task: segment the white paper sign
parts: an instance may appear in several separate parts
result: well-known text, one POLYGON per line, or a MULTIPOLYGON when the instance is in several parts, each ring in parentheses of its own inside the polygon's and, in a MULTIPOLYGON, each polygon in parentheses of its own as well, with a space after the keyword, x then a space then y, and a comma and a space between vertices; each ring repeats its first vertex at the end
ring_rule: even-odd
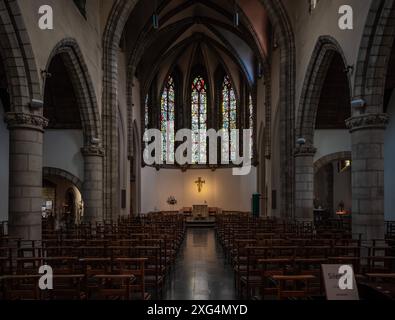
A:
POLYGON ((359 300, 358 290, 352 265, 330 264, 322 265, 323 276, 325 287, 327 300, 359 300))

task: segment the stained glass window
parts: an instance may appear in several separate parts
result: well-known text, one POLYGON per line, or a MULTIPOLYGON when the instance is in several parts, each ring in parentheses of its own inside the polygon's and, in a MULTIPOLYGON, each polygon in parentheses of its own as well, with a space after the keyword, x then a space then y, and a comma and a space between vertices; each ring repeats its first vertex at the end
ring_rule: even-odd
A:
POLYGON ((250 155, 252 159, 253 157, 254 139, 254 106, 252 96, 250 93, 249 98, 248 110, 249 122, 249 129, 251 130, 250 141, 250 155))
POLYGON ((162 160, 166 163, 174 163, 174 146, 175 134, 174 130, 175 118, 175 87, 174 80, 170 75, 165 85, 163 91, 161 99, 161 113, 160 118, 162 137, 162 160))
POLYGON ((237 102, 234 89, 228 76, 225 76, 222 87, 222 127, 228 134, 223 138, 222 143, 222 161, 225 162, 236 161, 237 151, 237 102))
POLYGON ((191 102, 192 124, 192 162, 195 164, 207 164, 207 142, 206 138, 207 130, 207 85, 203 77, 198 76, 193 80, 192 87, 191 102))

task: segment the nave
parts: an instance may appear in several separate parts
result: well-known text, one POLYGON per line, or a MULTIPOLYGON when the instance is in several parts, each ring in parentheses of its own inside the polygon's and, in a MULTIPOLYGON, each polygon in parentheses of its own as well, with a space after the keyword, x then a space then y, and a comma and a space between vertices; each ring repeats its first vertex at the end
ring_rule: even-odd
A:
POLYGON ((232 269, 230 265, 226 263, 223 249, 217 241, 214 229, 196 227, 198 228, 187 228, 185 241, 180 251, 180 254, 175 265, 169 285, 164 296, 165 300, 233 300, 237 297, 234 285, 232 269))
POLYGON ((352 234, 348 220, 331 220, 314 223, 258 218, 239 212, 225 212, 216 216, 215 228, 187 228, 186 216, 176 213, 157 213, 134 219, 130 218, 98 225, 78 225, 57 231, 48 224, 43 225, 43 240, 26 241, 5 235, 0 235, 1 299, 14 300, 232 300, 325 300, 325 286, 322 275, 324 264, 352 265, 361 299, 395 299, 395 226, 388 222, 386 238, 366 241, 359 235, 352 234), (51 266, 53 273, 53 290, 46 290, 40 287, 40 276, 36 273, 43 264, 51 266))

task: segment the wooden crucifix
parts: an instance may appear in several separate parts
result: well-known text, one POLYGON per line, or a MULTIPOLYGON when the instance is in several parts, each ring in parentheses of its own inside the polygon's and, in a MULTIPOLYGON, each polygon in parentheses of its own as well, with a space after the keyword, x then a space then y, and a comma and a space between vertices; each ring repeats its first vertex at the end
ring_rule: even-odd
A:
POLYGON ((202 190, 203 184, 205 184, 205 180, 202 180, 202 179, 200 176, 197 181, 195 181, 196 185, 197 183, 198 189, 199 194, 202 190))

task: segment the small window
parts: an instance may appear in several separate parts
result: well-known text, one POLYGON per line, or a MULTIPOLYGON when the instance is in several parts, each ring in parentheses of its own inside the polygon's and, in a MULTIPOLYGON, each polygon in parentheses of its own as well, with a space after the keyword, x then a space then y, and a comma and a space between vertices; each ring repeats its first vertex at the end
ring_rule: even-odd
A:
POLYGON ((73 0, 75 5, 76 5, 80 12, 86 20, 86 0, 73 0))

